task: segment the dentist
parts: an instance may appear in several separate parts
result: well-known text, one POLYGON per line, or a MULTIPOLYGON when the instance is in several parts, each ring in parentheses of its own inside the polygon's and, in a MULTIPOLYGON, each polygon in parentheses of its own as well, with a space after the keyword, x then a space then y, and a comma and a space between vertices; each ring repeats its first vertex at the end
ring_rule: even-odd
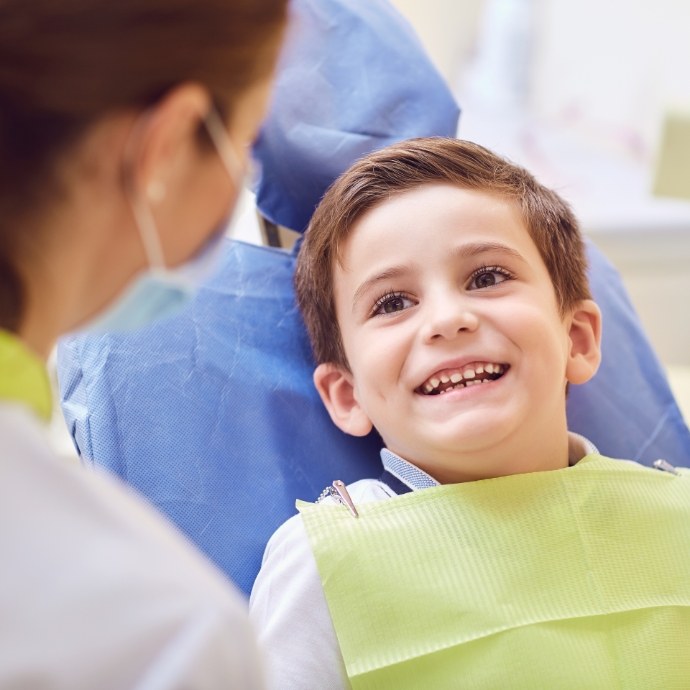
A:
POLYGON ((184 306, 207 270, 239 193, 247 149, 263 116, 286 20, 288 0, 0 0, 0 560, 0 688, 77 689, 261 688, 261 672, 242 600, 227 581, 160 517, 115 481, 54 458, 45 439, 51 398, 44 362, 60 334, 80 329, 105 330, 141 326, 184 306))

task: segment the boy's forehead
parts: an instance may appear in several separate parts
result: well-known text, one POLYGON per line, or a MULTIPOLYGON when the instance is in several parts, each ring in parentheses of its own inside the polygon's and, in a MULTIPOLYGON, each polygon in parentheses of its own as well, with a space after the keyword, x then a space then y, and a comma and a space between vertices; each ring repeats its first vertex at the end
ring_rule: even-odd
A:
MULTIPOLYGON (((459 239, 466 230, 474 230, 474 222, 482 211, 510 219, 514 230, 525 241, 537 247, 525 223, 521 206, 517 198, 503 195, 489 189, 468 187, 448 182, 422 184, 396 192, 379 201, 359 214, 341 238, 337 246, 334 269, 348 270, 348 260, 353 245, 364 245, 364 255, 373 258, 366 248, 376 241, 378 235, 390 239, 391 234, 402 239, 406 233, 418 234, 428 232, 428 226, 436 220, 446 218, 455 225, 459 239), (363 234, 367 235, 360 244, 363 234)), ((387 246, 392 252, 396 245, 391 241, 387 246)))
POLYGON ((553 280, 538 243, 528 228, 519 199, 488 190, 444 183, 420 185, 388 197, 365 211, 352 224, 340 242, 332 270, 333 290, 337 301, 352 298, 351 292, 361 293, 361 283, 372 282, 371 277, 401 276, 407 267, 440 265, 451 257, 475 257, 476 261, 500 261, 509 254, 530 267, 554 288, 553 280), (433 246, 439 250, 435 253, 428 253, 433 246))

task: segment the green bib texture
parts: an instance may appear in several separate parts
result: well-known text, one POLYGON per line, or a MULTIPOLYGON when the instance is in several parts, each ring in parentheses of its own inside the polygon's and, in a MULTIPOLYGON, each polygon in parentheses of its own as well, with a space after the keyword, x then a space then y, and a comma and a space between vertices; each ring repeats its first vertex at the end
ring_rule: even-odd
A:
POLYGON ((357 504, 358 519, 341 505, 298 503, 315 557, 352 688, 397 690, 426 688, 575 689, 659 688, 665 690, 690 689, 690 471, 683 470, 677 475, 591 454, 571 468, 431 488, 376 502, 357 504))

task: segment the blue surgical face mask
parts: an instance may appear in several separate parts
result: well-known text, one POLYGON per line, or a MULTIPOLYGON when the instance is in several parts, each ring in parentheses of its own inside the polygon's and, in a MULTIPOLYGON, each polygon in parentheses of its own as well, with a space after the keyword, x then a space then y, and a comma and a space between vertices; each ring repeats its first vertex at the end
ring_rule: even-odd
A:
MULTIPOLYGON (((165 267, 160 240, 153 215, 146 201, 132 198, 131 202, 136 222, 149 263, 148 268, 133 279, 120 296, 105 311, 78 330, 98 333, 131 331, 177 313, 189 304, 204 281, 212 274, 223 248, 225 233, 230 217, 221 226, 193 256, 181 265, 171 268, 165 267)), ((204 120, 207 130, 232 181, 239 189, 243 181, 243 168, 217 111, 213 108, 204 120)))

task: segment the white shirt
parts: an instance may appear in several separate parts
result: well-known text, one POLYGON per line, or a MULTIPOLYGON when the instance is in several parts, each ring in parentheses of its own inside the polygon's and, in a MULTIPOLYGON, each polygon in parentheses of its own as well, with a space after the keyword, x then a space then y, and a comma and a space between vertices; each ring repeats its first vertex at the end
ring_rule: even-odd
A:
POLYGON ((146 690, 238 688, 242 690, 263 687, 253 634, 246 616, 245 603, 228 581, 155 512, 110 477, 59 461, 48 448, 44 428, 29 410, 20 404, 0 402, 0 687, 36 690, 146 690))
MULTIPOLYGON (((268 687, 272 690, 339 690, 350 687, 316 564, 301 517, 297 514, 281 525, 268 542, 261 567, 250 596, 250 616, 259 635, 259 643, 267 663, 268 687)), ((384 448, 380 454, 385 469, 414 491, 439 484, 431 476, 384 448)), ((380 480, 364 479, 347 486, 355 507, 359 502, 380 501, 397 494, 380 480)), ((598 451, 588 440, 574 433, 569 433, 569 460, 572 465, 586 455, 598 451)))

